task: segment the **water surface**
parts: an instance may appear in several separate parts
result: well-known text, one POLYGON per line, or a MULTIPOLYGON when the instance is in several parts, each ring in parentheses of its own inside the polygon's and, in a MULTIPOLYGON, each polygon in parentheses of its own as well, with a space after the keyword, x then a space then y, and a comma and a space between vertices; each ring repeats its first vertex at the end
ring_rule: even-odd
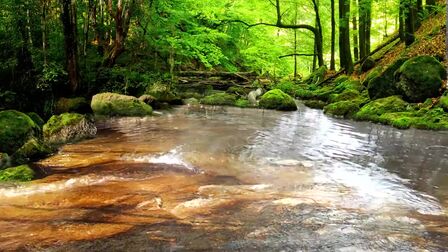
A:
POLYGON ((448 133, 414 130, 400 130, 376 124, 335 119, 323 115, 321 111, 300 107, 298 112, 283 112, 217 107, 180 107, 159 117, 110 119, 97 122, 99 130, 96 138, 65 146, 56 155, 34 164, 49 176, 29 183, 3 185, 0 190, 0 250, 57 251, 175 251, 193 250, 214 251, 298 251, 445 251, 448 243, 448 133))

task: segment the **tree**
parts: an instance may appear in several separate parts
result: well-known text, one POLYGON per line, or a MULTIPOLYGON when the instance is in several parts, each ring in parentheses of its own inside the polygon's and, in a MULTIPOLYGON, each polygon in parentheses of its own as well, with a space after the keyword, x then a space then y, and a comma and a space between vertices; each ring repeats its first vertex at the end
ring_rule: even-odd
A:
POLYGON ((359 0, 359 7, 358 5, 359 14, 359 58, 362 59, 366 57, 370 52, 370 46, 371 36, 370 38, 371 31, 370 33, 371 28, 372 0, 359 0))
POLYGON ((335 0, 331 0, 331 50, 331 55, 330 66, 330 70, 335 70, 335 38, 336 30, 335 11, 335 0))
POLYGON ((352 73, 354 69, 351 53, 350 40, 350 27, 349 23, 350 17, 350 0, 339 0, 339 44, 340 64, 342 68, 344 68, 347 73, 352 73))

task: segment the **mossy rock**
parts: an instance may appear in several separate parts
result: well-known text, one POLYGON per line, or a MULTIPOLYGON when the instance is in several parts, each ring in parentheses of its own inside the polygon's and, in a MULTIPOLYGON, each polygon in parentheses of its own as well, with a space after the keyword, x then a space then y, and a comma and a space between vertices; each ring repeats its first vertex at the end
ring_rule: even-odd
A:
POLYGON ((239 99, 235 102, 235 106, 241 108, 246 108, 251 107, 251 104, 249 100, 245 99, 239 99))
POLYGON ((11 159, 7 153, 0 153, 0 170, 4 169, 11 166, 11 159))
POLYGON ((276 85, 275 85, 273 89, 279 89, 286 93, 290 95, 294 95, 295 94, 296 86, 293 82, 288 81, 284 81, 282 82, 281 82, 276 85))
POLYGON ((5 169, 0 171, 0 181, 29 181, 33 179, 35 175, 35 173, 33 169, 32 169, 27 165, 20 165, 22 166, 13 167, 5 169))
POLYGON ((202 104, 211 105, 231 106, 235 106, 234 105, 237 99, 236 95, 232 94, 225 93, 224 92, 220 92, 204 97, 201 101, 202 104))
POLYGON ((396 61, 387 67, 385 71, 378 76, 372 78, 368 83, 367 88, 370 99, 374 100, 391 96, 396 95, 399 93, 395 85, 395 73, 402 65, 408 58, 401 58, 396 61))
POLYGON ((251 91, 250 90, 244 87, 236 86, 231 86, 233 87, 229 87, 226 92, 230 94, 234 94, 240 96, 244 96, 249 95, 247 94, 251 91))
POLYGON ((406 61, 399 69, 396 73, 396 87, 405 100, 409 102, 422 102, 429 98, 439 96, 442 85, 442 80, 446 80, 446 70, 442 64, 436 59, 430 56, 417 56, 406 61))
POLYGON ((82 97, 72 98, 64 98, 64 97, 59 99, 56 103, 55 108, 55 112, 56 114, 69 113, 82 113, 80 114, 92 113, 92 110, 89 103, 86 98, 82 97))
POLYGON ((343 101, 347 101, 360 98, 361 95, 359 91, 352 89, 348 89, 339 94, 332 94, 329 99, 330 103, 333 103, 343 101))
POLYGON ((273 109, 287 111, 292 111, 297 110, 297 106, 293 98, 289 95, 278 89, 274 89, 274 90, 269 91, 262 96, 260 100, 259 105, 261 108, 269 109, 273 109))
POLYGON ((361 70, 362 72, 366 72, 374 67, 375 67, 375 60, 371 57, 367 57, 363 62, 361 66, 361 70))
POLYGON ((333 84, 337 85, 336 86, 344 82, 349 80, 349 77, 346 75, 341 75, 337 77, 333 82, 333 84))
POLYGON ((441 97, 439 103, 442 108, 447 112, 448 112, 448 95, 445 95, 441 97))
POLYGON ((382 72, 382 67, 378 67, 374 69, 367 74, 366 78, 362 81, 362 85, 366 87, 368 86, 368 84, 371 80, 380 76, 382 72))
POLYGON ((359 112, 354 115, 355 119, 360 120, 367 120, 375 122, 379 122, 380 116, 386 113, 398 112, 402 112, 410 110, 410 105, 406 102, 402 100, 400 96, 390 96, 392 97, 383 98, 372 101, 361 108, 359 112))
POLYGON ((319 100, 306 100, 302 102, 304 103, 304 105, 310 108, 317 109, 323 109, 327 104, 326 102, 319 100))
POLYGON ((363 91, 365 88, 361 83, 360 81, 356 80, 347 80, 339 84, 334 88, 334 92, 336 93, 340 93, 343 92, 347 90, 355 90, 359 92, 363 91))
POLYGON ((30 112, 26 114, 40 127, 41 129, 45 123, 45 122, 37 113, 33 112, 30 112))
POLYGON ((424 108, 419 111, 389 113, 387 113, 380 116, 379 122, 390 125, 397 128, 406 129, 412 127, 420 129, 435 130, 448 130, 448 114, 442 110, 444 109, 438 108, 428 109, 424 108))
POLYGON ((162 83, 156 83, 151 86, 145 91, 145 94, 150 95, 154 97, 158 103, 167 103, 171 105, 182 105, 182 98, 175 93, 169 85, 166 85, 162 83))
POLYGON ((312 91, 308 89, 302 85, 298 86, 295 91, 295 96, 302 99, 311 99, 315 96, 313 91, 312 91))
POLYGON ((340 101, 333 103, 332 103, 324 107, 324 113, 336 116, 346 117, 350 117, 360 110, 360 105, 362 104, 362 100, 359 99, 357 100, 340 101))
POLYGON ((146 104, 135 97, 123 95, 112 93, 102 93, 96 95, 92 97, 91 107, 95 114, 99 115, 112 116, 147 116, 152 114, 152 107, 146 104))
POLYGON ((31 138, 20 148, 11 156, 14 164, 23 164, 46 156, 50 154, 51 153, 51 149, 44 143, 40 140, 33 137, 34 138, 31 138))
POLYGON ((21 112, 13 110, 0 111, 0 152, 3 153, 12 154, 24 144, 32 137, 37 137, 41 135, 41 131, 39 126, 27 115, 21 112))
POLYGON ((73 113, 64 113, 64 114, 52 116, 48 122, 44 125, 43 129, 44 137, 45 141, 51 144, 62 144, 70 142, 77 141, 82 139, 94 137, 96 135, 97 129, 94 123, 92 118, 84 115, 73 113))
POLYGON ((327 71, 327 67, 326 66, 322 66, 320 67, 314 71, 311 75, 304 79, 306 80, 302 81, 307 84, 316 84, 322 81, 323 81, 327 71))

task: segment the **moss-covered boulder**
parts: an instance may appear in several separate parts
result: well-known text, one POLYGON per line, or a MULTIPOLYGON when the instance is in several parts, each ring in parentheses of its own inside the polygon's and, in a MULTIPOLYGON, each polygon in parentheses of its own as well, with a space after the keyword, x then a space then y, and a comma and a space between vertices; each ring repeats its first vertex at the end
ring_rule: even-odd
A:
POLYGON ((439 103, 442 108, 447 112, 448 112, 448 94, 444 94, 446 95, 443 95, 440 99, 439 103))
POLYGON ((40 127, 27 115, 21 112, 13 110, 0 111, 0 152, 3 153, 12 154, 28 141, 30 138, 40 136, 41 132, 40 127))
POLYGON ((375 67, 375 60, 371 57, 367 57, 363 62, 361 66, 361 70, 362 72, 366 72, 374 67, 375 67))
POLYGON ((304 105, 310 108, 317 109, 323 109, 327 104, 326 102, 319 100, 306 100, 302 102, 304 103, 304 105))
POLYGON ((382 71, 382 67, 376 67, 376 68, 372 70, 366 75, 365 79, 361 82, 363 86, 367 87, 369 82, 373 79, 379 77, 381 75, 382 71))
POLYGON ((150 95, 155 98, 158 103, 167 103, 171 105, 182 105, 182 98, 175 93, 172 89, 171 86, 163 83, 156 83, 146 89, 145 94, 150 95))
POLYGON ((4 169, 11 166, 11 159, 8 154, 4 153, 0 153, 0 170, 4 169))
POLYGON ((396 73, 396 87, 405 100, 411 102, 422 102, 429 98, 439 96, 442 85, 442 80, 446 79, 446 70, 442 64, 436 59, 430 56, 417 56, 406 61, 399 69, 396 73))
POLYGON ((234 94, 240 96, 247 96, 250 91, 251 90, 244 87, 238 86, 232 86, 228 88, 226 92, 230 94, 234 94))
POLYGON ((33 112, 30 112, 26 114, 40 127, 41 129, 45 123, 45 122, 37 113, 33 112))
POLYGON ((235 103, 237 99, 237 96, 233 94, 223 93, 225 92, 219 92, 221 93, 217 93, 204 97, 201 101, 202 104, 211 105, 231 106, 233 106, 235 103))
POLYGON ((389 97, 390 96, 397 95, 398 91, 395 85, 395 73, 402 65, 408 58, 403 58, 399 59, 387 67, 386 70, 379 75, 371 79, 368 83, 367 88, 369 95, 369 97, 373 100, 381 98, 389 97))
POLYGON ((51 149, 40 139, 33 137, 32 137, 21 147, 11 156, 14 164, 22 164, 44 157, 49 154, 51 153, 51 149))
POLYGON ((80 114, 92 113, 92 110, 89 103, 86 98, 82 97, 70 98, 65 98, 63 97, 58 100, 55 105, 55 114, 70 113, 82 113, 80 114))
POLYGON ((27 165, 20 165, 22 166, 8 168, 0 171, 0 181, 29 181, 33 179, 35 175, 35 173, 33 169, 32 169, 27 165))
POLYGON ((259 104, 261 108, 269 109, 273 109, 287 111, 292 111, 297 110, 297 106, 293 98, 279 89, 276 89, 269 91, 262 96, 261 97, 259 104))
POLYGON ((147 116, 152 114, 152 107, 146 104, 135 97, 123 95, 112 93, 102 93, 96 95, 92 97, 91 107, 94 113, 98 115, 113 116, 147 116))
POLYGON ((333 103, 342 101, 346 101, 356 99, 360 97, 361 95, 359 91, 352 89, 348 89, 339 94, 332 94, 329 99, 330 103, 333 103))
POLYGON ((348 100, 340 101, 333 103, 330 104, 324 107, 324 113, 336 116, 345 117, 350 117, 360 110, 360 107, 362 103, 362 99, 358 99, 354 100, 348 100))
POLYGON ((390 96, 392 97, 383 98, 376 100, 372 101, 361 108, 359 112, 354 115, 354 118, 358 120, 367 120, 375 122, 379 122, 379 117, 385 113, 402 112, 412 109, 408 103, 404 101, 398 96, 390 96))
POLYGON ((361 83, 359 80, 347 80, 339 84, 334 88, 334 92, 336 93, 340 93, 347 90, 355 90, 359 92, 363 91, 365 88, 361 83))
POLYGON ((251 107, 251 104, 249 100, 240 98, 241 99, 239 99, 235 102, 235 106, 241 108, 246 108, 251 107))
POLYGON ((61 144, 75 141, 87 138, 95 137, 97 129, 92 118, 88 116, 83 115, 74 113, 64 113, 64 114, 52 116, 48 122, 44 125, 43 129, 44 137, 45 141, 51 144, 61 144))

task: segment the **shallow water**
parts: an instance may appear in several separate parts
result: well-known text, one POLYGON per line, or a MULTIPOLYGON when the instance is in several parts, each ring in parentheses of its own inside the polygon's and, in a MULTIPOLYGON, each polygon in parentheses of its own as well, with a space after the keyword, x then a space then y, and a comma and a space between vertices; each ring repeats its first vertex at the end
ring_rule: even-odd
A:
POLYGON ((48 176, 30 183, 3 185, 0 190, 0 250, 57 251, 178 251, 190 250, 259 251, 422 251, 446 251, 448 243, 448 133, 414 130, 399 130, 375 124, 334 119, 323 115, 321 111, 300 106, 299 111, 289 113, 248 109, 180 107, 159 117, 110 119, 97 122, 99 129, 97 138, 62 147, 58 154, 34 164, 48 176))

